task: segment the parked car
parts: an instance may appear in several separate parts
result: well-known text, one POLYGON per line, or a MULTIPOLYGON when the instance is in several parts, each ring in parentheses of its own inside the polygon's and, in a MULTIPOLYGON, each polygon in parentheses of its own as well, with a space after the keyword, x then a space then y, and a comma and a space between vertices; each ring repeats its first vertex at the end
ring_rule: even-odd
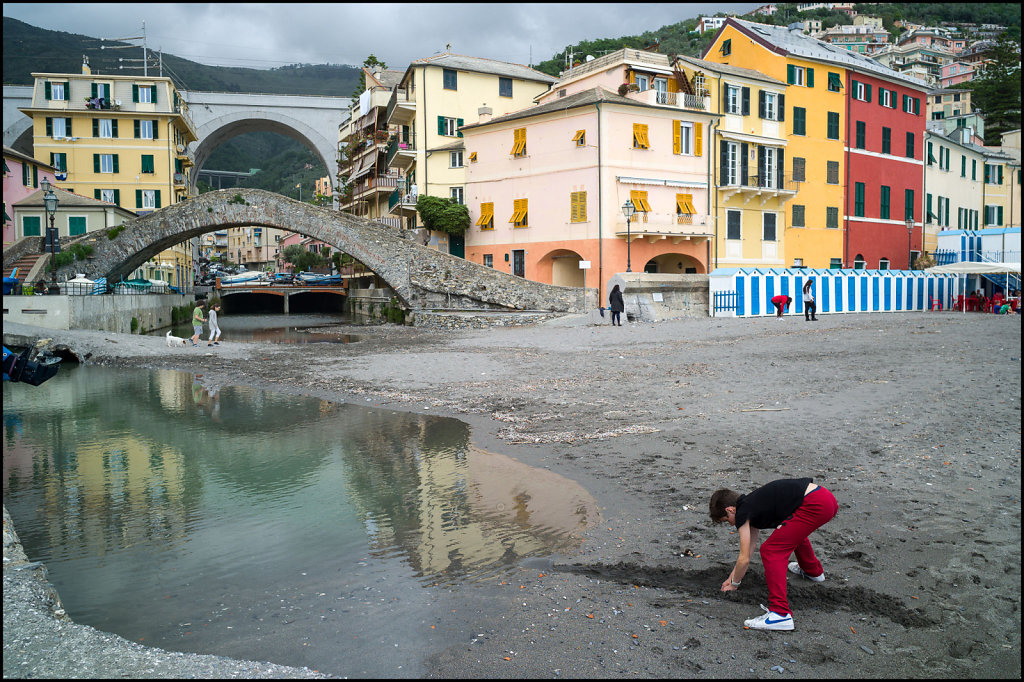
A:
POLYGON ((270 280, 274 284, 292 284, 294 281, 294 275, 291 273, 275 273, 270 280))

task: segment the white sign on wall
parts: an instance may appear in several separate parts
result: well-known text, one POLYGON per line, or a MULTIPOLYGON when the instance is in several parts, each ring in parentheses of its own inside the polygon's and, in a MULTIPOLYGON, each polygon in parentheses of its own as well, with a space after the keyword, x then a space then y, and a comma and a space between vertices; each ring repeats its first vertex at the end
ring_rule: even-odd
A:
POLYGON ((584 270, 592 268, 591 267, 591 262, 589 261, 581 261, 583 260, 579 261, 579 268, 584 270))

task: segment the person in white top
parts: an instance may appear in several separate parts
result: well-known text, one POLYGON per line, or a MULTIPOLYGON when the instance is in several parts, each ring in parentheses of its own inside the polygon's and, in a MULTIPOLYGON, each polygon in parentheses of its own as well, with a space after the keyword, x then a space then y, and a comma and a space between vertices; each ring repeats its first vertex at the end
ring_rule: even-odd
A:
POLYGON ((806 281, 803 287, 803 293, 805 316, 805 321, 817 321, 816 314, 816 303, 814 295, 814 277, 809 277, 806 281))
POLYGON ((221 330, 218 323, 218 313, 220 310, 220 303, 213 305, 210 310, 208 319, 210 327, 210 333, 208 342, 208 346, 219 346, 219 339, 221 335, 221 330))

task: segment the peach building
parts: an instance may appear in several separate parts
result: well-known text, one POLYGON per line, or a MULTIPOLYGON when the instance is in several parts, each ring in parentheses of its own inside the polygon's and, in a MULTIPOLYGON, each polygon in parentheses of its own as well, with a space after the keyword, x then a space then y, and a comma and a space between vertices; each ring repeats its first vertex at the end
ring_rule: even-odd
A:
POLYGON ((709 112, 709 98, 680 93, 666 55, 626 49, 576 67, 538 99, 539 105, 493 119, 482 112, 480 121, 462 126, 467 156, 466 200, 472 223, 466 234, 466 258, 528 279, 557 285, 599 287, 600 301, 605 304, 604 284, 617 272, 707 273, 712 233, 709 177, 711 166, 710 123, 720 117, 709 112), (623 207, 629 200, 636 211, 628 226, 623 207))

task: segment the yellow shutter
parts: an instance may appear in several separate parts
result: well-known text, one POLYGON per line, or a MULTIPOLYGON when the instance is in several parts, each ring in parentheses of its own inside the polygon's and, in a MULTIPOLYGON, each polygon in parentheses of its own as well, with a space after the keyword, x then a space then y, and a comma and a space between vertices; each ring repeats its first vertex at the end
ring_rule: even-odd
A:
POLYGON ((702 156, 703 123, 699 122, 694 123, 695 129, 695 133, 694 154, 697 156, 702 156))
POLYGON ((481 203, 480 208, 481 213, 480 217, 475 225, 487 228, 493 218, 493 202, 489 202, 487 203, 481 203))
POLYGON ((648 125, 634 123, 633 126, 634 148, 647 149, 649 148, 648 133, 648 125))
POLYGON ((571 222, 586 222, 586 191, 571 192, 571 222))
POLYGON ((678 120, 674 120, 672 123, 673 127, 672 129, 673 135, 673 154, 681 154, 682 151, 681 146, 681 127, 682 121, 678 120))
POLYGON ((512 217, 509 222, 513 223, 515 227, 526 227, 528 218, 528 199, 514 199, 514 212, 512 217))
POLYGON ((577 143, 577 145, 582 145, 584 142, 585 130, 578 130, 575 134, 572 139, 573 142, 577 143))
POLYGON ((471 152, 470 157, 470 162, 476 162, 477 160, 477 152, 471 152))
POLYGON ((650 212, 651 210, 647 200, 647 191, 631 190, 631 199, 637 211, 650 212))
POLYGON ((526 152, 526 129, 524 128, 514 130, 514 145, 511 154, 514 156, 523 156, 526 152))
POLYGON ((676 200, 677 214, 685 214, 692 215, 696 213, 692 203, 692 194, 676 194, 676 200))

